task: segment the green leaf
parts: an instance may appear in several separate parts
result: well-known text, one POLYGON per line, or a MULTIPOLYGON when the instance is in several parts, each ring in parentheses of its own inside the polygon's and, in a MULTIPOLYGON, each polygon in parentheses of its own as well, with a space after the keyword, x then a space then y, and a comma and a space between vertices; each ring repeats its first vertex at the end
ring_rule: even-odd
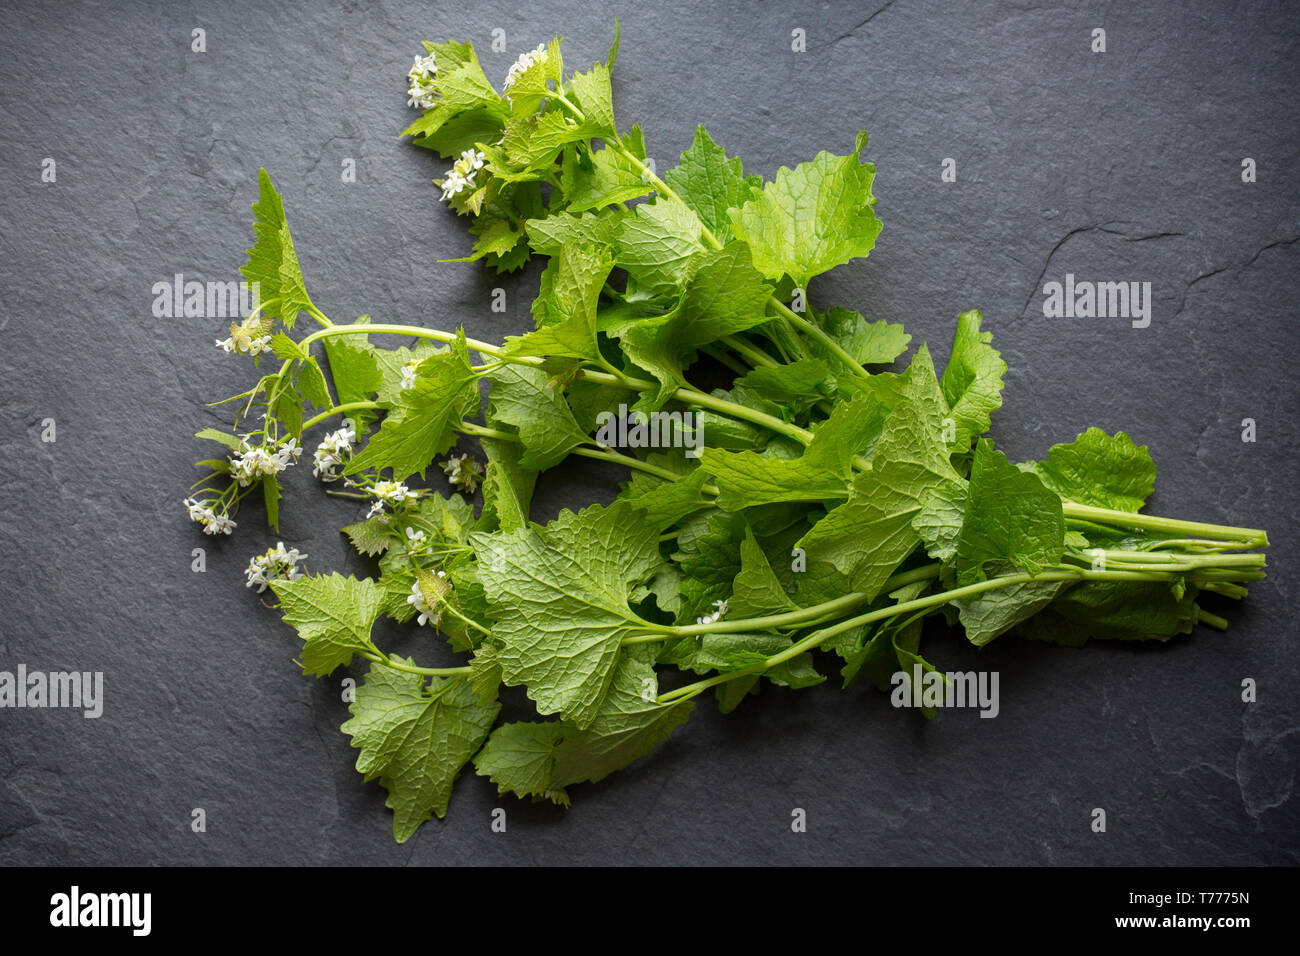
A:
MULTIPOLYGON (((844 689, 853 686, 863 675, 871 680, 878 690, 887 691, 891 686, 894 674, 900 670, 910 670, 911 660, 904 664, 900 657, 900 650, 915 652, 923 624, 922 615, 900 614, 881 623, 867 641, 856 648, 848 649, 844 655, 845 664, 841 670, 844 689)), ((916 599, 926 590, 929 582, 916 582, 890 593, 896 605, 916 599)))
POLYGON ((480 575, 487 596, 505 682, 512 685, 524 684, 542 714, 558 713, 580 729, 592 725, 608 689, 623 638, 650 626, 629 608, 633 588, 648 579, 660 564, 657 535, 629 505, 618 501, 607 509, 595 504, 575 514, 566 510, 546 526, 472 537, 479 554, 480 575))
POLYGON ((238 436, 220 431, 215 429, 205 428, 195 433, 195 437, 200 439, 216 441, 233 451, 238 450, 240 440, 238 436))
POLYGON ((585 443, 589 439, 575 421, 562 393, 551 384, 547 373, 537 368, 514 365, 503 365, 488 375, 491 381, 489 424, 499 423, 516 428, 525 451, 518 464, 523 470, 536 471, 546 470, 565 458, 573 448, 585 443))
POLYGON ((271 581, 272 589, 280 600, 284 621, 297 629, 299 637, 304 643, 301 656, 304 673, 324 676, 351 662, 355 654, 377 654, 370 637, 371 629, 381 610, 384 596, 382 588, 372 580, 347 577, 332 573, 328 575, 305 576, 292 580, 271 581))
MULTIPOLYGON (((706 634, 698 638, 684 638, 667 647, 661 657, 661 662, 701 674, 713 672, 730 673, 765 664, 768 658, 789 649, 794 643, 794 637, 767 632, 706 634)), ((732 682, 745 688, 745 693, 730 693, 724 698, 729 710, 764 676, 779 685, 800 688, 820 684, 826 679, 812 668, 811 654, 802 654, 792 660, 749 675, 732 678, 732 682)))
POLYGON ((737 157, 727 158, 725 150, 714 142, 704 126, 697 126, 692 144, 681 156, 679 164, 665 174, 664 179, 670 187, 695 213, 721 244, 726 245, 732 237, 732 227, 728 209, 741 205, 762 189, 762 177, 744 175, 741 160, 737 157))
MULTIPOLYGON (((475 651, 469 662, 470 670, 468 680, 478 700, 485 706, 489 706, 498 699, 501 683, 501 670, 499 662, 496 658, 496 647, 486 640, 475 651)), ((463 582, 458 581, 456 587, 464 593, 465 587, 463 582)))
POLYGON ((701 254, 696 261, 696 270, 686 284, 680 310, 682 321, 681 334, 685 347, 694 347, 713 342, 722 337, 752 328, 769 320, 765 310, 773 289, 753 267, 748 249, 743 243, 733 242, 722 249, 701 254))
POLYGON ((737 618, 757 617, 785 613, 796 609, 797 605, 790 599, 776 576, 766 555, 756 539, 751 529, 746 528, 746 533, 740 547, 741 571, 735 576, 729 606, 729 614, 737 618))
POLYGON ((788 403, 815 401, 828 397, 834 388, 830 384, 830 372, 823 362, 816 359, 802 359, 787 364, 783 363, 772 367, 758 367, 737 379, 735 383, 773 402, 788 403))
POLYGON ((390 407, 397 405, 400 401, 404 392, 402 370, 409 362, 418 362, 438 352, 440 348, 427 340, 421 340, 414 348, 400 347, 393 349, 373 348, 373 354, 381 376, 381 383, 376 398, 377 403, 390 407))
POLYGON ((1072 646, 1082 646, 1088 639, 1129 641, 1152 640, 1164 641, 1177 634, 1190 633, 1197 621, 1196 588, 1189 586, 1181 597, 1176 596, 1165 582, 1087 581, 1071 587, 1054 600, 1047 608, 1024 621, 1014 632, 1024 637, 1072 646))
POLYGON ((667 313, 617 322, 604 322, 604 330, 622 340, 624 352, 634 363, 652 374, 662 384, 657 394, 643 396, 636 408, 646 411, 657 411, 676 389, 686 385, 683 369, 699 346, 768 321, 765 310, 772 289, 752 267, 746 247, 737 241, 723 250, 701 252, 696 258, 696 270, 687 281, 678 305, 667 313))
POLYGON ((704 249, 700 241, 701 223, 697 216, 681 202, 659 196, 653 202, 638 204, 633 214, 620 220, 616 236, 618 265, 627 271, 639 290, 649 292, 675 292, 700 264, 697 258, 704 249))
POLYGON ((967 483, 962 481, 940 483, 921 497, 921 508, 912 521, 912 525, 924 543, 928 554, 949 567, 955 558, 966 512, 969 495, 967 483))
POLYGON ((800 577, 815 582, 817 577, 845 576, 848 587, 874 597, 901 562, 921 543, 912 523, 930 494, 946 485, 961 481, 949 462, 940 416, 944 407, 927 348, 921 346, 906 373, 900 376, 900 393, 877 442, 871 470, 856 475, 848 501, 824 517, 798 543, 807 553, 808 572, 800 577))
POLYGON ((690 716, 693 706, 690 702, 667 705, 655 704, 658 684, 647 649, 635 647, 622 655, 601 709, 589 727, 581 730, 563 722, 505 725, 494 733, 475 762, 478 772, 496 783, 501 794, 508 792, 569 805, 565 788, 581 782, 596 782, 649 753, 690 716))
POLYGON ((268 526, 277 531, 279 530, 278 517, 278 506, 281 495, 278 480, 274 475, 265 475, 262 481, 264 502, 267 516, 268 526))
POLYGON ((569 212, 575 213, 615 206, 649 194, 654 190, 640 167, 626 153, 645 161, 644 138, 639 127, 634 127, 620 139, 627 153, 609 148, 591 149, 589 145, 579 144, 565 151, 560 173, 560 182, 569 212))
POLYGON ((483 498, 482 518, 478 530, 487 531, 499 530, 508 532, 524 528, 528 522, 536 474, 523 468, 521 464, 522 448, 518 443, 483 438, 479 441, 487 456, 488 462, 482 488, 483 498))
POLYGON ((992 337, 991 333, 979 331, 983 315, 978 311, 969 311, 959 316, 952 353, 940 383, 955 427, 955 438, 949 443, 954 452, 966 452, 973 440, 989 429, 991 415, 1001 404, 1002 379, 1008 367, 999 354, 990 344, 992 337))
POLYGON ((976 646, 983 646, 1041 610, 1057 597, 1072 582, 1046 581, 1032 581, 985 592, 970 598, 952 602, 957 606, 960 620, 969 641, 976 646))
POLYGON ((847 496, 853 458, 867 437, 863 429, 872 419, 865 413, 873 398, 864 392, 847 403, 840 403, 818 430, 802 455, 794 459, 781 459, 746 451, 736 452, 707 447, 701 455, 703 467, 715 476, 720 492, 718 504, 726 510, 732 511, 758 504, 781 501, 803 501, 842 498, 847 496))
POLYGON ((587 73, 575 73, 569 81, 570 87, 585 118, 585 124, 593 136, 617 136, 612 100, 612 93, 609 68, 597 62, 587 73))
POLYGON ((563 110, 557 109, 539 114, 520 116, 511 119, 505 124, 502 145, 511 166, 518 170, 544 170, 550 168, 563 147, 570 143, 581 141, 590 136, 590 129, 571 120, 563 110))
POLYGON ((1023 571, 1034 574, 1046 566, 1059 563, 1063 552, 1065 528, 1060 499, 1034 475, 1016 468, 986 439, 980 439, 976 446, 966 507, 956 548, 955 563, 958 584, 964 586, 986 580, 985 565, 992 561, 1005 561, 1023 571))
POLYGON ((873 212, 875 200, 871 190, 875 166, 858 161, 867 143, 866 133, 858 133, 852 153, 839 157, 825 151, 792 170, 782 166, 773 182, 766 184, 761 194, 729 212, 736 235, 750 244, 755 268, 772 280, 788 274, 799 287, 806 288, 809 279, 849 260, 869 254, 882 225, 873 212))
POLYGON ((340 530, 346 535, 353 546, 360 554, 373 557, 385 552, 391 543, 393 528, 388 520, 377 518, 370 518, 345 526, 340 530))
POLYGON ((635 411, 649 413, 658 411, 672 396, 677 389, 686 386, 684 371, 690 349, 684 346, 680 334, 682 323, 679 309, 663 315, 639 318, 631 321, 610 323, 606 321, 604 329, 608 334, 619 339, 623 353, 630 362, 649 373, 659 384, 657 391, 644 391, 633 407, 635 411))
POLYGON ((444 158, 458 158, 465 150, 473 148, 479 143, 494 143, 502 139, 503 125, 500 111, 487 108, 467 110, 444 119, 437 129, 425 135, 417 136, 413 141, 413 145, 434 151, 444 158))
POLYGON ((474 760, 477 773, 488 778, 497 785, 499 796, 510 792, 521 798, 530 797, 537 801, 548 800, 565 807, 569 806, 569 797, 563 789, 554 789, 555 750, 566 733, 565 724, 555 722, 521 722, 504 724, 494 730, 474 760))
POLYGON ((659 532, 671 527, 684 517, 710 505, 712 500, 704 496, 702 490, 708 475, 701 469, 697 468, 678 481, 632 482, 618 497, 645 514, 646 523, 659 532))
POLYGON ((583 248, 567 242, 552 263, 555 268, 550 289, 543 289, 544 308, 540 315, 534 305, 540 327, 524 336, 507 338, 507 350, 514 354, 540 355, 600 361, 596 316, 600 293, 614 263, 606 251, 597 247, 583 248))
POLYGON ((533 250, 539 254, 550 256, 558 255, 563 245, 570 242, 578 246, 612 246, 619 221, 625 213, 622 209, 603 209, 597 212, 576 215, 566 212, 559 212, 544 218, 534 218, 527 220, 526 225, 528 240, 533 250))
POLYGON ((279 317, 286 327, 292 328, 299 312, 311 306, 288 225, 285 219, 281 198, 274 188, 265 169, 259 169, 259 201, 253 204, 255 243, 247 252, 247 261, 240 271, 248 282, 257 284, 259 302, 276 301, 263 312, 265 318, 279 317))
POLYGON ((677 539, 679 552, 673 556, 680 566, 683 575, 680 585, 681 604, 677 619, 679 623, 694 623, 694 618, 704 613, 716 601, 730 598, 735 577, 740 571, 739 547, 745 536, 747 524, 744 514, 713 511, 700 513, 683 528, 677 539))
POLYGON ((272 338, 272 347, 278 358, 297 362, 297 383, 301 396, 319 408, 325 409, 333 406, 324 376, 314 357, 297 343, 282 333, 276 333, 272 338))
MULTIPOLYGON (((350 336, 334 336, 323 339, 331 375, 340 405, 372 400, 379 390, 383 381, 376 359, 370 347, 352 342, 350 336)), ((347 415, 356 422, 359 434, 374 417, 374 413, 364 410, 354 410, 347 415)))
MULTIPOLYGON (((886 365, 895 361, 907 348, 911 338, 902 325, 880 320, 869 324, 858 312, 834 306, 822 319, 822 326, 829 336, 860 365, 886 365)), ((842 359, 818 340, 810 339, 808 344, 812 353, 836 369, 846 369, 842 359)))
MULTIPOLYGON (((484 742, 500 709, 497 703, 483 704, 465 678, 427 678, 397 670, 374 663, 349 708, 352 717, 340 728, 352 738, 352 745, 360 750, 356 767, 369 781, 378 778, 388 792, 387 804, 394 812, 393 828, 395 841, 402 844, 434 813, 445 817, 454 782, 463 767, 484 742)), ((414 662, 398 657, 394 661, 410 665, 414 662)))
POLYGON ((1073 443, 1053 445, 1046 461, 1023 466, 1032 470, 1044 484, 1062 497, 1081 504, 1134 513, 1139 512, 1154 489, 1156 468, 1150 457, 1147 446, 1137 446, 1125 432, 1117 432, 1113 437, 1093 426, 1081 434, 1073 443))
POLYGON ((689 702, 665 706, 655 703, 658 689, 649 648, 632 648, 623 654, 612 680, 610 691, 591 726, 566 735, 556 749, 553 780, 563 788, 581 782, 596 782, 647 754, 689 718, 693 705, 689 702))
POLYGON ((454 345, 423 360, 417 368, 414 386, 400 390, 398 402, 364 448, 345 467, 344 474, 356 474, 369 468, 390 469, 396 481, 417 473, 422 477, 434 457, 444 453, 456 442, 457 428, 463 418, 476 414, 480 404, 477 377, 470 364, 463 331, 454 345))

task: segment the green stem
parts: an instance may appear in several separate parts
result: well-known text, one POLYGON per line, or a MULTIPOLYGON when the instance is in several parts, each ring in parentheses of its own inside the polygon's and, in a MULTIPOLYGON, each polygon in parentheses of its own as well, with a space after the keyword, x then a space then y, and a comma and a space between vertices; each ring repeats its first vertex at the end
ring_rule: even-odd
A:
POLYGON ((1266 566, 1266 556, 1261 553, 1221 554, 1178 554, 1144 551, 1124 551, 1097 549, 1083 552, 1075 558, 1084 562, 1099 552, 1107 565, 1122 565, 1122 569, 1163 571, 1175 573, 1203 568, 1220 568, 1241 567, 1258 568, 1266 566))
POLYGON ((1089 506, 1062 499, 1062 505, 1065 516, 1128 529, 1160 531, 1183 535, 1188 535, 1219 540, 1236 541, 1253 546, 1267 547, 1268 543, 1267 533, 1263 530, 1243 528, 1187 521, 1089 506))
MULTIPOLYGON (((704 393, 692 388, 678 388, 670 397, 684 404, 708 408, 730 417, 751 422, 792 438, 806 445, 812 438, 811 432, 761 412, 704 393)), ((313 332, 298 343, 305 350, 314 342, 331 336, 369 333, 402 335, 424 338, 449 344, 459 340, 457 335, 439 330, 419 327, 387 324, 335 325, 313 332)), ((631 377, 615 370, 605 372, 589 369, 580 369, 583 378, 600 384, 642 391, 658 388, 658 383, 631 377)), ((466 338, 468 347, 508 362, 536 367, 544 363, 539 357, 509 354, 504 350, 481 341, 466 338)))
MULTIPOLYGON (((606 449, 587 448, 579 446, 572 449, 571 454, 622 465, 671 481, 680 480, 683 476, 639 459, 606 449)), ((514 443, 520 443, 519 435, 464 421, 457 427, 462 433, 475 437, 492 439, 514 443)), ((716 487, 706 484, 702 489, 705 493, 714 496, 720 493, 716 487)))
POLYGON ((1204 623, 1221 631, 1226 631, 1228 627, 1228 621, 1220 616, 1211 613, 1197 605, 1195 607, 1198 621, 1204 623))
MULTIPOLYGON (((358 325, 333 325, 318 330, 308 335, 297 344, 305 350, 315 341, 332 336, 373 333, 402 335, 428 339, 451 345, 460 340, 457 334, 435 329, 393 324, 362 324, 358 325)), ((510 355, 504 349, 476 339, 466 338, 465 342, 469 348, 505 361, 536 366, 542 364, 542 359, 534 357, 510 355)))
POLYGON ((305 310, 323 326, 327 327, 331 327, 335 324, 329 319, 312 304, 309 302, 305 310))
POLYGON ((719 339, 722 343, 740 355, 756 367, 777 367, 781 364, 761 350, 753 346, 736 335, 730 335, 719 339))
MULTIPOLYGON (((622 465, 671 481, 681 480, 684 476, 633 457, 606 449, 602 450, 582 447, 575 447, 570 453, 594 460, 600 460, 622 465)), ((715 498, 720 492, 716 486, 705 484, 700 491, 715 498)))
MULTIPOLYGON (((660 629, 654 634, 635 635, 624 639, 624 644, 647 643, 679 637, 699 636, 711 634, 741 633, 758 630, 780 628, 817 622, 857 608, 869 600, 869 596, 862 592, 851 592, 838 598, 816 605, 781 614, 750 618, 719 621, 711 624, 680 625, 660 629)), ((937 563, 893 575, 882 587, 880 593, 887 593, 908 584, 932 579, 938 576, 941 565, 937 563)))
POLYGON ((335 415, 352 411, 367 410, 378 410, 384 407, 375 402, 363 401, 340 404, 320 413, 305 421, 302 426, 303 432, 325 420, 335 415))
POLYGON ((691 684, 659 696, 657 702, 670 703, 696 695, 709 687, 748 673, 762 672, 794 658, 821 645, 830 638, 858 627, 902 614, 938 606, 988 591, 1030 582, 1085 580, 1144 581, 1164 581, 1169 579, 1167 574, 1143 572, 1081 570, 1075 571, 1054 571, 1033 575, 1025 573, 1004 576, 903 602, 852 617, 814 632, 782 651, 751 667, 691 684))
POLYGON ((791 324, 808 335, 822 343, 822 345, 838 356, 850 369, 853 373, 863 378, 871 378, 870 374, 861 365, 821 328, 800 315, 772 296, 769 303, 791 324))
POLYGON ((469 675, 472 669, 468 666, 444 668, 428 668, 404 664, 388 656, 381 651, 377 651, 377 655, 367 654, 360 655, 373 662, 382 664, 393 669, 419 675, 445 677, 469 675))
POLYGON ((744 376, 749 370, 741 363, 721 349, 710 345, 703 345, 699 349, 716 361, 729 369, 738 376, 744 376))

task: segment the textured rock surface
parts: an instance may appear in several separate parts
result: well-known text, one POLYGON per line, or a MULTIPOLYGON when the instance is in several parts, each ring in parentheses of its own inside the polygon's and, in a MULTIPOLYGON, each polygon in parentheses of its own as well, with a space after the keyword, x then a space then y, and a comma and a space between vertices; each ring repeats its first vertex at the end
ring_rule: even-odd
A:
MULTIPOLYGON (((230 3, 200 14, 177 4, 48 5, 0 11, 0 162, 4 170, 0 335, 0 668, 103 670, 108 701, 99 721, 65 711, 0 710, 0 863, 495 863, 499 862, 1300 863, 1300 803, 1292 795, 1300 745, 1295 609, 1300 263, 1294 12, 1285 3, 986 7, 900 0, 891 4, 583 3, 361 5, 230 3), (220 320, 153 318, 151 285, 178 272, 203 281, 238 278, 261 164, 281 188, 313 298, 332 316, 455 325, 489 341, 524 328, 537 270, 506 280, 510 312, 489 312, 490 273, 434 261, 468 249, 469 239, 428 183, 444 164, 404 144, 404 74, 419 39, 462 35, 478 44, 490 76, 501 77, 516 54, 559 32, 574 65, 603 57, 617 11, 624 30, 614 89, 623 123, 640 122, 661 171, 687 143, 697 122, 765 177, 824 148, 845 151, 858 128, 869 129, 883 231, 876 253, 817 283, 813 298, 901 321, 945 358, 955 313, 979 306, 1012 370, 992 434, 1013 460, 1039 456, 1089 425, 1128 430, 1161 466, 1153 512, 1270 529, 1273 574, 1230 617, 1227 635, 1202 630, 1167 647, 1062 649, 1001 641, 979 653, 940 629, 926 645, 941 668, 1001 671, 1001 717, 950 711, 929 724, 872 691, 767 692, 724 719, 710 703, 657 754, 599 786, 575 787, 571 812, 501 800, 483 778, 462 779, 447 818, 394 847, 382 790, 353 771, 337 677, 315 682, 297 673, 292 634, 240 584, 248 555, 276 540, 249 517, 231 541, 203 539, 178 505, 203 449, 192 432, 228 419, 203 403, 248 387, 249 364, 214 350, 220 320), (1151 281, 1155 303, 1149 329, 1118 319, 1044 319, 1041 286, 1070 272, 1082 279, 1151 281), (1259 703, 1241 703, 1242 678, 1259 681, 1259 703), (510 813, 506 835, 488 829, 496 805, 510 813), (1092 808, 1107 809, 1108 833, 1089 831, 1092 808), (208 833, 190 832, 193 807, 207 810, 208 833), (790 832, 794 807, 807 809, 808 833, 790 832), (507 31, 509 53, 488 50, 495 27, 507 31), (190 572, 195 546, 207 547, 207 573, 190 572), (1092 28, 1106 29, 1107 53, 1090 52, 1092 28), (1242 158, 1258 162, 1258 183, 1241 182, 1242 158), (192 28, 206 29, 207 53, 190 51, 192 28), (807 53, 791 52, 792 29, 807 30, 807 53), (1258 442, 1240 440, 1245 417, 1258 420, 1258 442), (943 158, 956 159, 957 182, 940 182, 943 158), (57 183, 41 183, 44 158, 57 160, 57 183), (356 159, 357 182, 341 183, 341 162, 356 159), (41 441, 43 419, 57 420, 57 442, 41 441)), ((336 531, 356 506, 321 496, 305 467, 292 474, 280 537, 310 553, 313 569, 360 569, 336 531)), ((543 481, 535 517, 616 492, 617 472, 562 469, 543 481)))

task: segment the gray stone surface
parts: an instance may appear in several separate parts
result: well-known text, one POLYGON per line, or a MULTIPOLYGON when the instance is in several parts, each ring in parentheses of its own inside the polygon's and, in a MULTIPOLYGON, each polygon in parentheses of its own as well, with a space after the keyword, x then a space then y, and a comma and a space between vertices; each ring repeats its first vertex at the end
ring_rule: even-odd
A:
MULTIPOLYGON (((4 168, 0 333, 0 667, 103 670, 108 702, 99 721, 64 711, 0 710, 0 864, 791 863, 1294 864, 1300 860, 1300 805, 1292 796, 1300 739, 1295 609, 1299 237, 1296 23, 1288 3, 1099 4, 1063 9, 1031 3, 602 3, 538 3, 10 4, 0 14, 0 164, 4 168), (1273 576, 1228 615, 1233 627, 1154 647, 1093 646, 1080 651, 1002 641, 979 653, 941 629, 926 645, 940 667, 1000 670, 1003 712, 996 721, 954 711, 929 724, 870 690, 768 691, 725 718, 708 701, 658 754, 598 786, 575 787, 570 812, 500 800, 483 778, 462 778, 447 818, 395 847, 382 790, 354 773, 337 682, 300 676, 292 634, 242 586, 242 564, 276 538, 249 519, 228 542, 198 536, 178 505, 205 449, 191 434, 228 416, 203 404, 249 385, 249 363, 215 351, 220 321, 153 318, 151 285, 178 272, 199 280, 238 278, 261 164, 281 188, 313 298, 331 315, 453 326, 490 340, 525 327, 537 270, 508 280, 510 312, 490 313, 488 272, 434 261, 469 248, 462 224, 440 207, 429 181, 445 164, 402 143, 405 71, 420 38, 468 37, 498 80, 518 52, 561 32, 572 65, 603 58, 617 12, 624 28, 615 92, 622 123, 639 122, 661 170, 688 144, 696 122, 765 177, 824 148, 845 152, 859 127, 870 130, 883 232, 876 252, 816 283, 814 300, 904 322, 944 360, 956 313, 978 306, 1012 369, 993 433, 1012 460, 1039 456, 1088 425, 1129 430, 1161 466, 1153 512, 1270 529, 1273 576), (1155 313, 1147 330, 1118 319, 1044 319, 1041 284, 1065 277, 1151 281, 1155 313), (490 833, 489 812, 507 806, 509 833, 490 833), (807 809, 809 832, 790 833, 791 808, 807 809), (1241 703, 1242 678, 1259 681, 1259 703, 1241 703), (1089 831, 1091 808, 1107 809, 1108 833, 1089 831), (492 28, 507 30, 509 53, 488 50, 492 28), (208 547, 206 574, 189 570, 194 546, 208 547), (208 833, 190 832, 191 808, 207 810, 208 833), (1242 158, 1257 160, 1258 183, 1241 182, 1242 158), (1107 53, 1089 51, 1093 27, 1106 29, 1107 53), (944 157, 957 160, 957 183, 939 181, 944 157), (190 52, 193 27, 206 29, 207 53, 190 52), (807 30, 807 53, 790 52, 793 28, 807 30), (1245 417, 1258 420, 1258 442, 1240 441, 1245 417), (57 160, 57 183, 41 183, 43 158, 57 160), (340 182, 343 158, 356 158, 357 182, 340 182), (57 420, 57 442, 41 442, 43 419, 57 420)), ((303 466, 292 477, 280 537, 310 553, 313 569, 359 570, 336 530, 357 508, 322 497, 303 466)), ((568 468, 544 480, 535 517, 616 492, 617 472, 568 468)))

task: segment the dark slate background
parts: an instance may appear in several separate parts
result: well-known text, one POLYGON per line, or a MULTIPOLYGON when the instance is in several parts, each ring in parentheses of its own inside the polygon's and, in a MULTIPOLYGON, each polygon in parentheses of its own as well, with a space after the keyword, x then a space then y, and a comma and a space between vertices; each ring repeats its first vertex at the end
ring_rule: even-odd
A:
MULTIPOLYGON (((3 572, 0 668, 103 670, 108 703, 98 722, 68 711, 0 711, 0 864, 738 863, 1295 864, 1300 857, 1300 806, 1292 797, 1300 740, 1295 608, 1297 393, 1297 56, 1294 11, 1285 3, 1074 4, 1065 10, 1028 3, 533 3, 7 4, 0 16, 0 154, 4 192, 0 266, 0 550, 3 572), (249 241, 258 165, 270 170, 283 196, 313 299, 332 317, 455 326, 490 341, 525 328, 537 269, 501 281, 480 268, 435 262, 469 249, 463 225, 439 206, 430 179, 447 164, 402 142, 405 73, 420 39, 470 38, 497 82, 518 53, 560 32, 573 66, 604 58, 617 14, 624 30, 615 97, 623 124, 640 123, 661 171, 688 145, 696 122, 764 177, 869 130, 883 232, 876 252, 816 282, 813 300, 903 322, 945 360, 956 313, 978 306, 1011 368, 992 434, 1013 460, 1039 456, 1089 425, 1129 430, 1161 466, 1153 512, 1270 529, 1273 573, 1241 607, 1214 607, 1233 621, 1227 635, 1203 629, 1166 647, 1093 646, 1080 651, 1005 641, 978 653, 941 628, 926 645, 940 668, 1000 671, 1001 717, 949 711, 930 724, 871 690, 767 691, 724 719, 705 698, 692 721, 652 757, 600 785, 575 787, 570 812, 498 798, 487 780, 463 777, 446 818, 395 847, 382 790, 354 773, 338 679, 309 680, 296 670, 294 636, 242 586, 241 566, 275 539, 248 510, 232 540, 204 539, 179 505, 205 447, 190 435, 228 416, 203 404, 249 386, 250 363, 213 349, 225 322, 151 316, 152 283, 172 277, 233 280, 249 241), (1155 317, 1144 331, 1121 319, 1044 319, 1041 286, 1070 272, 1083 279, 1152 281, 1155 317), (506 835, 489 831, 490 811, 501 804, 510 816, 506 835), (509 313, 489 312, 491 287, 508 289, 509 313), (194 546, 208 547, 207 573, 190 572, 194 546), (1259 681, 1259 702, 1242 704, 1242 678, 1259 681), (191 808, 207 810, 208 833, 190 832, 191 808), (1108 833, 1090 832, 1092 808, 1107 809, 1108 833), (807 809, 808 833, 790 832, 793 807, 807 809), (206 29, 207 53, 190 52, 191 28, 206 29), (43 158, 57 159, 57 184, 40 182, 43 158), (508 53, 489 51, 494 27, 507 30, 508 53), (1107 53, 1090 52, 1092 28, 1107 30, 1107 53), (1241 182, 1242 158, 1257 160, 1258 183, 1241 182), (958 182, 939 181, 944 157, 957 160, 958 182), (357 160, 357 182, 340 182, 343 158, 357 160), (791 52, 792 29, 807 30, 807 53, 791 52), (44 418, 57 419, 57 442, 39 440, 44 418), (1258 421, 1258 442, 1240 440, 1245 417, 1258 421)), ((336 531, 358 506, 322 496, 304 465, 292 473, 280 537, 308 552, 313 570, 364 571, 336 531)), ((560 470, 542 482, 534 519, 617 492, 618 471, 560 470)))

